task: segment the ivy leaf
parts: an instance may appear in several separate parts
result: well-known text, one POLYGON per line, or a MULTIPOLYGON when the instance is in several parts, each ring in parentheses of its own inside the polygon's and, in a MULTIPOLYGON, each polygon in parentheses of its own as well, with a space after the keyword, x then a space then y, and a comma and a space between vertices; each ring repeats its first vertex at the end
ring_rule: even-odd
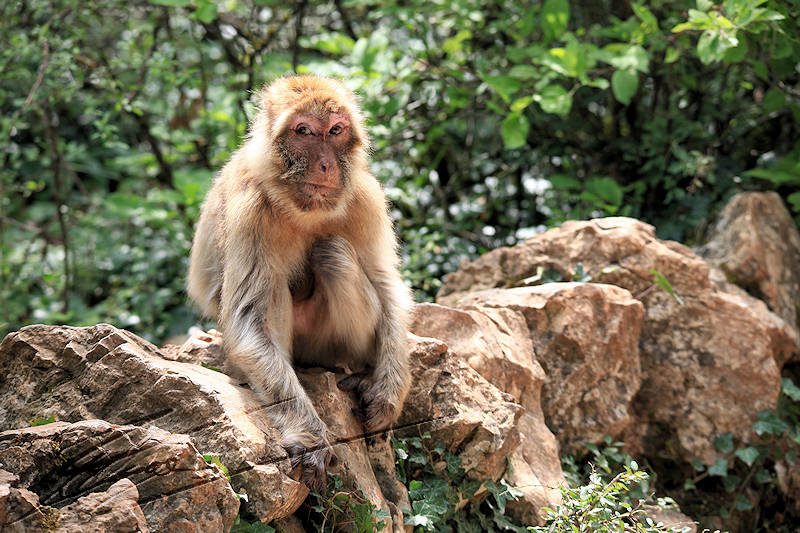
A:
POLYGON ((744 511, 752 509, 753 507, 752 503, 742 494, 740 494, 736 501, 735 507, 737 511, 744 511))
POLYGON ((518 112, 509 114, 502 122, 502 136, 504 143, 506 149, 514 149, 519 148, 525 145, 530 126, 528 119, 518 112))
POLYGON ((751 446, 746 448, 736 450, 735 455, 744 462, 747 466, 752 466, 759 456, 759 452, 757 448, 751 446))
POLYGON ((638 78, 635 73, 627 70, 617 70, 613 73, 611 84, 613 93, 617 101, 627 106, 638 89, 638 78))
POLYGON ((797 402, 800 402, 800 387, 797 387, 790 378, 782 378, 782 391, 784 395, 797 402))
POLYGON ((726 453, 730 452, 733 448, 733 433, 729 432, 719 436, 715 438, 713 442, 715 447, 722 453, 726 453))
POLYGON ((727 470, 728 464, 726 459, 720 458, 712 465, 708 466, 708 471, 709 475, 723 477, 727 475, 727 470))

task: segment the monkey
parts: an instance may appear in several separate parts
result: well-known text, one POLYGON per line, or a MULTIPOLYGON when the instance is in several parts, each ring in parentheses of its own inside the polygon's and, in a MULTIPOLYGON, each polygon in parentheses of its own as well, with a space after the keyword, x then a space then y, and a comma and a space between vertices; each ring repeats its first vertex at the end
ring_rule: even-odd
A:
POLYGON ((311 76, 288 76, 271 82, 258 94, 258 108, 245 140, 215 178, 201 209, 191 250, 187 283, 188 296, 222 329, 224 356, 268 406, 294 468, 302 467, 302 480, 311 490, 324 491, 327 469, 338 462, 328 439, 327 430, 298 379, 295 367, 315 367, 360 369, 339 382, 341 389, 358 391, 366 435, 380 434, 396 420, 407 394, 410 380, 406 334, 412 297, 399 272, 398 245, 382 186, 369 170, 369 139, 356 97, 340 80, 311 76))

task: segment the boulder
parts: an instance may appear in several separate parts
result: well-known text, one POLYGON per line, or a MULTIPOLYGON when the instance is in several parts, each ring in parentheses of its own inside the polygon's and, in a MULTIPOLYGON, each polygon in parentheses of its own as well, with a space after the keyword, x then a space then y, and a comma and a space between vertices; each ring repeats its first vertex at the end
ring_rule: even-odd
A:
MULTIPOLYGON (((488 288, 522 286, 535 281, 547 270, 557 271, 565 279, 572 279, 580 265, 593 282, 616 285, 626 289, 645 305, 645 314, 639 347, 643 374, 642 386, 634 401, 637 422, 626 439, 645 453, 669 453, 673 459, 699 459, 709 464, 720 456, 712 443, 715 436, 730 431, 745 439, 750 437, 749 428, 759 411, 774 407, 780 386, 779 366, 796 350, 794 331, 780 319, 765 320, 750 296, 726 292, 711 282, 711 267, 687 247, 677 243, 656 239, 654 227, 633 219, 616 217, 586 221, 571 221, 510 248, 502 248, 488 253, 448 277, 437 299, 443 303, 462 303, 469 293, 488 288), (658 288, 653 270, 664 276, 681 301, 658 288)), ((549 375, 547 364, 540 359, 549 375)))
POLYGON ((0 345, 0 428, 26 427, 30 419, 54 416, 57 420, 73 422, 86 419, 102 419, 115 424, 154 425, 166 431, 188 435, 201 454, 216 455, 229 470, 233 489, 248 496, 247 510, 265 522, 292 514, 307 496, 307 488, 291 477, 291 464, 269 417, 269 412, 252 391, 225 375, 199 365, 167 360, 155 346, 132 334, 108 325, 80 328, 36 325, 24 328, 7 336, 0 345))
POLYGON ((510 394, 501 391, 486 380, 440 340, 420 337, 410 334, 410 357, 413 380, 410 392, 394 430, 396 435, 403 437, 419 436, 429 431, 433 440, 443 442, 446 448, 460 457, 462 467, 469 478, 477 480, 499 479, 507 470, 507 458, 513 454, 520 442, 519 420, 524 410, 510 394))
MULTIPOLYGON (((358 412, 358 403, 355 394, 342 391, 337 387, 337 381, 346 377, 318 369, 297 372, 301 382, 308 393, 315 407, 327 426, 329 434, 329 439, 334 448, 340 465, 334 471, 342 480, 341 490, 357 493, 364 496, 377 508, 386 511, 390 518, 384 520, 386 531, 403 532, 403 516, 402 509, 410 509, 408 495, 403 486, 398 490, 394 484, 387 484, 386 497, 371 465, 373 461, 391 464, 394 475, 394 455, 386 437, 380 436, 370 437, 368 444, 361 420, 354 413, 358 412)), ((389 480, 383 479, 385 484, 389 480)))
POLYGON ((746 192, 735 195, 724 208, 709 231, 708 241, 697 250, 699 254, 723 271, 728 281, 741 287, 751 295, 766 302, 770 309, 785 320, 800 337, 800 231, 779 195, 774 192, 746 192))
POLYGON ((642 382, 641 366, 638 345, 644 311, 642 304, 631 297, 629 292, 616 286, 584 283, 552 283, 540 286, 505 289, 490 289, 467 294, 459 298, 459 306, 477 305, 487 308, 506 308, 519 312, 525 319, 536 357, 543 367, 547 377, 543 387, 541 404, 545 420, 566 453, 581 453, 584 442, 600 443, 605 435, 619 436, 633 421, 631 403, 642 382))
POLYGON ((208 464, 186 435, 171 434, 155 427, 119 426, 100 420, 88 420, 72 424, 60 422, 0 433, 0 463, 12 476, 6 475, 6 493, 16 492, 16 504, 10 500, 5 504, 5 517, 19 517, 9 522, 10 529, 27 522, 32 527, 57 524, 60 531, 173 531, 194 532, 229 531, 237 515, 239 503, 224 474, 217 466, 208 464), (20 517, 21 506, 31 508, 20 517))
POLYGON ((543 525, 545 507, 555 508, 561 501, 561 493, 558 487, 566 484, 560 465, 557 441, 545 424, 541 403, 541 389, 546 377, 536 358, 524 318, 516 311, 504 308, 472 307, 462 310, 434 304, 418 304, 415 309, 410 329, 414 334, 443 340, 451 350, 488 381, 499 389, 509 394, 526 409, 519 421, 520 433, 520 444, 510 458, 511 467, 504 478, 523 493, 519 501, 508 502, 508 512, 522 523, 543 525))

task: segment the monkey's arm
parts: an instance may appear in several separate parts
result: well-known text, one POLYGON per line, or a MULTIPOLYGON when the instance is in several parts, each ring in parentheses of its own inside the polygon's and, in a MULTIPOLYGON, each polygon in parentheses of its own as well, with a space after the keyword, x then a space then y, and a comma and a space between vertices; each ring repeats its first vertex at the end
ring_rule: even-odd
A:
POLYGON ((387 215, 381 217, 381 230, 376 233, 376 239, 371 248, 372 252, 363 258, 365 272, 376 292, 381 305, 376 332, 376 356, 374 372, 367 387, 363 383, 361 396, 365 406, 365 427, 370 432, 384 429, 394 422, 401 409, 410 385, 407 339, 408 316, 412 303, 410 292, 399 274, 396 246, 396 239, 387 215))

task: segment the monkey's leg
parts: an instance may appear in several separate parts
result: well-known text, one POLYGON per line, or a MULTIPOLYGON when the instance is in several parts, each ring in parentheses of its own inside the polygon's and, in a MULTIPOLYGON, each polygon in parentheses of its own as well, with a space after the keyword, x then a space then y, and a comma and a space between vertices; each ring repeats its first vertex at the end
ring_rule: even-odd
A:
POLYGON ((311 261, 318 287, 327 305, 328 323, 338 338, 345 342, 356 353, 368 353, 375 358, 371 360, 373 371, 367 375, 354 375, 341 381, 341 387, 346 390, 357 388, 361 396, 365 425, 368 432, 379 431, 389 426, 397 416, 407 393, 409 378, 405 324, 405 313, 409 303, 408 291, 395 269, 377 270, 370 275, 363 267, 355 250, 348 241, 339 236, 317 241, 312 249, 311 261))
POLYGON ((326 467, 335 465, 336 459, 326 437, 327 429, 315 410, 308 395, 301 385, 291 364, 287 346, 291 339, 291 297, 287 286, 276 288, 264 268, 256 264, 237 270, 233 266, 226 271, 222 294, 223 308, 221 323, 224 329, 224 348, 231 363, 243 373, 262 401, 266 403, 268 413, 282 433, 283 445, 291 455, 293 466, 303 465, 303 483, 313 490, 324 492, 326 482, 326 467))
MULTIPOLYGON (((313 245, 309 257, 309 262, 315 281, 315 297, 318 301, 315 316, 310 319, 313 323, 313 340, 312 345, 319 353, 325 354, 330 345, 345 346, 349 356, 356 360, 362 360, 374 351, 374 339, 380 312, 380 302, 376 292, 359 263, 356 251, 346 239, 337 236, 316 241, 313 245)), ((337 362, 346 363, 347 361, 328 361, 322 366, 331 366, 337 362)))

